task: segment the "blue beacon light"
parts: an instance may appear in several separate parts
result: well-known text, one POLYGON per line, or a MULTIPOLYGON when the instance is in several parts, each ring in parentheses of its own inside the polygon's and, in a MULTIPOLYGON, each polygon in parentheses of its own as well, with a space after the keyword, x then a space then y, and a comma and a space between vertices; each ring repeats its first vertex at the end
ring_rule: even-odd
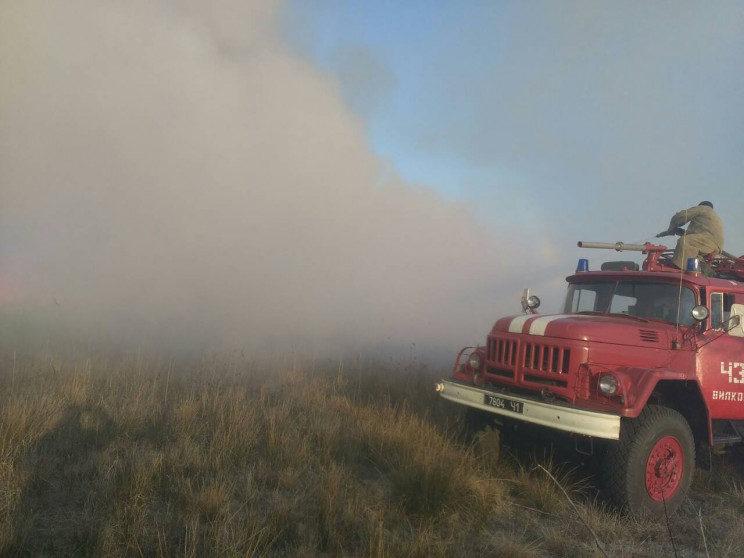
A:
POLYGON ((588 272, 589 268, 588 259, 581 258, 578 261, 576 272, 588 272))
POLYGON ((699 262, 700 261, 696 258, 688 258, 687 260, 686 271, 691 272, 701 272, 699 262))

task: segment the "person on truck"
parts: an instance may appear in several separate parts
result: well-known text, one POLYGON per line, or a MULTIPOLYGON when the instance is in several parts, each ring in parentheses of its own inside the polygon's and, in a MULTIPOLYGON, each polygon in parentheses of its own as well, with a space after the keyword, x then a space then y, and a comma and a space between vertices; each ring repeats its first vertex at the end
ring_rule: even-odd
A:
POLYGON ((685 269, 688 258, 706 257, 711 254, 719 254, 723 249, 724 238, 722 223, 720 219, 713 209, 713 204, 708 201, 701 201, 698 205, 678 212, 671 218, 669 228, 655 236, 660 237, 676 234, 681 235, 677 242, 672 260, 674 265, 680 269, 685 269), (686 230, 679 228, 689 222, 689 225, 686 230))

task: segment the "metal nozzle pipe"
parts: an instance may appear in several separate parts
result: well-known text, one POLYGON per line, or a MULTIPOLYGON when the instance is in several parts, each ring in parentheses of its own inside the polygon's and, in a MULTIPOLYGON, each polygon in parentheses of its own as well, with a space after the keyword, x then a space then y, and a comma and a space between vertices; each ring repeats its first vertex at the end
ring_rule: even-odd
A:
POLYGON ((646 250, 646 245, 630 244, 626 244, 622 242, 611 243, 593 242, 588 242, 580 241, 576 244, 581 248, 611 249, 613 249, 619 252, 624 250, 629 251, 638 251, 642 252, 646 250))

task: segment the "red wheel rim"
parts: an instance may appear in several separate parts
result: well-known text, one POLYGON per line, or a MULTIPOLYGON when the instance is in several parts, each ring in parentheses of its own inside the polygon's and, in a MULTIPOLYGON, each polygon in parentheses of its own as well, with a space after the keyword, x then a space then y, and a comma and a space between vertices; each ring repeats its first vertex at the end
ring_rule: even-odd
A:
POLYGON ((660 502, 667 501, 673 497, 681 482, 684 471, 684 453, 678 440, 671 436, 666 436, 657 442, 650 453, 647 463, 645 478, 647 492, 654 501, 660 502))

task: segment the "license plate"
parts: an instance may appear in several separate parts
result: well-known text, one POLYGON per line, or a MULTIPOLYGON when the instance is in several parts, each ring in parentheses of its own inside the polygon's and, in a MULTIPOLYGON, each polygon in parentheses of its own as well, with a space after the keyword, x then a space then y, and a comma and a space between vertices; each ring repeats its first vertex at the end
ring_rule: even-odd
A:
POLYGON ((484 394, 484 404, 488 406, 501 409, 518 414, 523 414, 523 403, 502 397, 488 394, 484 394))

